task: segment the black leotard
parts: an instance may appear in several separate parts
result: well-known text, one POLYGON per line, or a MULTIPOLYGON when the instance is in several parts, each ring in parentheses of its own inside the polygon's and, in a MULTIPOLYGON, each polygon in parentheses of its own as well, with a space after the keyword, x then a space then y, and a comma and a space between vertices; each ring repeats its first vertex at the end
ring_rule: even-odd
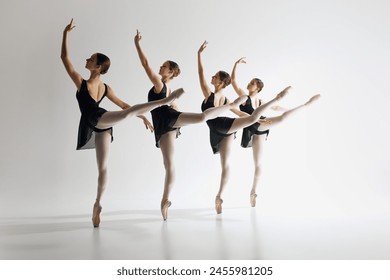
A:
MULTIPOLYGON (((154 133, 155 137, 156 147, 160 147, 160 139, 162 135, 170 131, 177 130, 176 137, 180 136, 180 128, 173 128, 173 126, 176 122, 181 112, 174 109, 167 105, 166 105, 153 109, 151 112, 154 129, 154 133)), ((160 93, 156 93, 154 87, 151 88, 148 94, 148 101, 161 100, 167 96, 167 88, 165 84, 164 84, 163 88, 160 93)))
POLYGON ((113 128, 101 129, 95 128, 99 120, 104 113, 108 111, 98 106, 107 93, 107 86, 105 83, 105 91, 101 99, 97 102, 91 97, 88 90, 86 81, 83 79, 80 89, 76 93, 76 95, 81 113, 78 134, 77 150, 86 149, 91 149, 95 148, 95 132, 101 132, 105 131, 110 130, 111 134, 111 143, 113 140, 113 128))
MULTIPOLYGON (((242 139, 241 142, 241 146, 245 148, 249 147, 253 147, 252 146, 253 135, 259 135, 266 134, 268 137, 269 131, 269 130, 262 131, 258 130, 261 124, 257 122, 243 129, 242 139)), ((249 96, 245 104, 241 104, 240 106, 240 110, 249 114, 252 114, 254 110, 250 97, 249 96)), ((265 119, 265 117, 261 115, 260 119, 265 119)), ((258 105, 261 105, 261 101, 260 104, 258 105)))
MULTIPOLYGON (((206 122, 209 127, 210 135, 210 143, 214 154, 219 153, 220 147, 220 143, 224 138, 236 133, 227 133, 230 129, 233 123, 234 118, 226 117, 217 117, 206 122)), ((202 103, 201 110, 204 111, 210 108, 214 107, 214 93, 211 92, 210 96, 202 103)), ((224 105, 227 103, 227 99, 225 97, 224 105)))

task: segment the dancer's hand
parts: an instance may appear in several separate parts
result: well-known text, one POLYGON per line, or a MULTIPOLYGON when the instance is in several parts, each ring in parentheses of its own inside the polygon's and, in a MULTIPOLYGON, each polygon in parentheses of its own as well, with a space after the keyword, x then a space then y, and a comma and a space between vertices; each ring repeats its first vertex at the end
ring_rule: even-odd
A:
POLYGON ((145 116, 141 115, 137 116, 142 119, 146 129, 151 131, 152 133, 154 132, 154 128, 152 124, 150 122, 145 116))
POLYGON ((139 43, 142 38, 141 34, 137 28, 137 32, 134 38, 134 41, 137 45, 139 43))
POLYGON ((145 118, 143 121, 146 129, 151 131, 152 134, 154 132, 154 128, 152 124, 151 125, 150 121, 145 118))
POLYGON ((235 65, 242 63, 246 63, 247 62, 243 59, 246 59, 246 57, 243 57, 241 58, 235 62, 235 65))
POLYGON ((72 31, 75 27, 73 24, 73 18, 72 18, 70 23, 65 27, 64 32, 65 33, 72 31))
POLYGON ((206 41, 204 41, 200 47, 198 51, 198 53, 204 52, 203 51, 207 46, 208 42, 206 41))

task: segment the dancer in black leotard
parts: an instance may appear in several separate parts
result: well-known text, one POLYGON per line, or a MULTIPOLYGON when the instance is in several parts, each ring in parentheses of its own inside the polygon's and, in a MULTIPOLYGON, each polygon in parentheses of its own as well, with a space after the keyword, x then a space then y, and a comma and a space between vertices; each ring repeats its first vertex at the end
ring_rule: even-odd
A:
POLYGON ((64 28, 61 51, 61 58, 67 72, 77 87, 77 91, 76 95, 79 105, 81 113, 78 136, 77 150, 95 148, 99 175, 96 200, 93 209, 92 220, 94 227, 98 227, 100 223, 100 213, 102 208, 100 204, 102 195, 107 183, 107 168, 109 148, 109 144, 112 140, 113 131, 112 126, 125 119, 132 116, 137 116, 143 119, 147 128, 152 128, 146 117, 139 115, 158 107, 171 103, 176 98, 180 96, 183 92, 177 92, 168 98, 148 103, 131 106, 124 102, 116 96, 112 89, 101 81, 100 76, 108 71, 110 65, 110 61, 108 57, 100 53, 96 53, 86 60, 86 67, 90 72, 90 78, 86 80, 76 71, 72 64, 68 55, 68 33, 74 29, 73 20, 64 28), (99 107, 101 100, 106 96, 111 101, 124 110, 109 112, 104 109, 99 107))
MULTIPOLYGON (((87 85, 87 81, 83 79, 81 85, 80 90, 77 91, 76 96, 80 108, 81 116, 79 126, 78 139, 77 146, 77 150, 86 149, 91 149, 95 148, 95 132, 101 133, 100 132, 108 131, 111 135, 111 143, 113 140, 113 131, 112 127, 104 129, 100 129, 96 127, 97 124, 102 115, 107 111, 104 109, 99 107, 100 102, 107 96, 107 86, 108 85, 104 84, 104 92, 102 97, 97 101, 91 97, 87 85)), ((101 54, 97 54, 97 56, 101 56, 101 54)))
MULTIPOLYGON (((261 116, 261 113, 273 103, 283 97, 287 92, 289 88, 286 88, 273 99, 257 108, 256 108, 252 114, 245 117, 239 118, 220 117, 210 120, 207 122, 210 132, 210 143, 214 153, 219 153, 220 155, 222 171, 220 185, 215 201, 215 208, 218 215, 222 212, 222 205, 223 201, 221 197, 229 178, 229 161, 230 151, 233 139, 233 134, 240 129, 249 126, 258 121, 261 116)), ((227 100, 223 93, 224 88, 230 84, 230 75, 224 71, 218 71, 212 78, 211 83, 214 87, 214 92, 212 92, 208 86, 204 76, 201 54, 207 45, 206 40, 200 47, 198 51, 198 71, 201 88, 205 99, 202 105, 202 110, 214 107, 223 106, 227 100)), ((245 95, 240 97, 244 97, 243 102, 248 98, 245 95)), ((234 109, 232 111, 234 112, 239 111, 234 109)))
MULTIPOLYGON (((309 99, 306 103, 290 110, 286 110, 276 106, 272 108, 285 111, 282 115, 270 118, 260 117, 259 121, 243 129, 241 145, 243 148, 251 147, 253 151, 253 156, 255 167, 253 183, 250 195, 250 205, 255 208, 257 195, 256 190, 259 184, 261 173, 262 149, 264 145, 264 141, 268 135, 270 127, 280 123, 295 112, 302 108, 309 105, 320 97, 320 95, 315 95, 309 99)), ((258 93, 261 91, 264 85, 262 81, 258 78, 254 78, 247 84, 248 98, 245 103, 240 106, 241 112, 236 112, 239 116, 244 117, 252 113, 255 109, 261 105, 261 100, 257 98, 258 93)), ((247 94, 237 85, 236 78, 236 68, 238 64, 247 62, 243 58, 241 58, 235 62, 232 72, 232 85, 238 96, 244 96, 247 94)))
MULTIPOLYGON (((173 161, 174 145, 174 139, 179 133, 178 129, 182 126, 203 122, 216 117, 224 111, 230 109, 234 108, 238 109, 239 105, 245 98, 240 97, 233 102, 217 108, 213 108, 206 110, 202 113, 190 113, 177 111, 174 106, 163 106, 151 111, 155 132, 156 146, 160 148, 162 153, 166 174, 165 176, 164 189, 161 202, 161 212, 164 220, 167 220, 168 210, 171 204, 169 197, 174 181, 175 173, 173 161)), ((146 73, 153 85, 148 94, 148 101, 157 100, 163 98, 169 94, 168 84, 172 79, 180 74, 179 66, 174 61, 165 61, 160 68, 158 75, 152 70, 144 53, 140 45, 140 41, 142 37, 138 29, 134 39, 135 44, 141 63, 144 68, 146 73)))
MULTIPOLYGON (((247 147, 252 147, 252 143, 253 135, 265 135, 266 138, 269 134, 269 130, 261 130, 259 129, 260 125, 260 122, 256 122, 248 127, 243 128, 243 130, 241 142, 241 146, 246 148, 247 147)), ((252 101, 250 96, 249 95, 246 101, 246 102, 240 105, 240 111, 241 111, 248 114, 252 114, 254 112, 254 108, 252 104, 252 101)), ((267 118, 261 115, 260 120, 263 120, 267 118)), ((261 105, 261 101, 259 99, 259 106, 261 105)), ((233 77, 232 79, 232 85, 233 83, 233 77)))
MULTIPOLYGON (((180 133, 179 130, 181 128, 173 127, 181 113, 170 106, 162 106, 151 111, 152 118, 154 129, 155 139, 156 143, 156 147, 160 148, 160 140, 163 135, 168 132, 172 131, 176 131, 176 137, 178 137, 180 133)), ((154 92, 154 87, 149 90, 148 97, 148 102, 152 101, 159 100, 167 96, 167 87, 164 83, 162 90, 158 93, 154 92)))
MULTIPOLYGON (((210 144, 214 154, 219 153, 220 148, 220 144, 223 139, 235 133, 227 133, 232 126, 234 118, 224 117, 217 117, 206 122, 210 129, 210 144)), ((210 95, 205 102, 202 103, 201 108, 202 111, 206 110, 210 108, 214 107, 215 94, 211 91, 210 95)), ((227 99, 225 96, 223 104, 227 104, 227 99)))

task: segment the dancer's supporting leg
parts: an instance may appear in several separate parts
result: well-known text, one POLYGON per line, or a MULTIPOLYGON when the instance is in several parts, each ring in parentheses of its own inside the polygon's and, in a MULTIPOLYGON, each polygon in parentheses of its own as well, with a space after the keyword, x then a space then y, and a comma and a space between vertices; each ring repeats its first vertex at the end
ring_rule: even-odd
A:
POLYGON ((253 135, 252 143, 252 147, 254 166, 254 175, 252 187, 250 194, 250 203, 252 207, 256 207, 256 199, 257 197, 256 190, 259 184, 262 170, 261 171, 262 165, 263 147, 266 136, 264 135, 253 135))
POLYGON ((220 152, 221 170, 222 168, 221 173, 220 185, 215 201, 215 207, 217 214, 223 213, 222 212, 222 205, 223 201, 221 197, 224 190, 227 184, 230 174, 230 168, 229 164, 231 147, 234 139, 234 135, 231 135, 226 137, 221 141, 220 145, 220 149, 219 154, 220 152))
POLYGON ((102 209, 100 202, 108 181, 108 164, 109 150, 111 139, 111 135, 109 131, 105 131, 103 132, 95 133, 95 144, 96 156, 98 171, 98 181, 97 194, 95 203, 93 207, 93 211, 92 220, 94 227, 98 227, 100 223, 100 213, 102 209))
POLYGON ((166 220, 168 215, 168 209, 172 203, 169 201, 169 197, 175 178, 175 168, 173 160, 174 154, 174 142, 176 135, 176 131, 170 131, 161 136, 160 141, 160 148, 162 153, 165 172, 164 190, 161 202, 161 212, 164 220, 166 220))

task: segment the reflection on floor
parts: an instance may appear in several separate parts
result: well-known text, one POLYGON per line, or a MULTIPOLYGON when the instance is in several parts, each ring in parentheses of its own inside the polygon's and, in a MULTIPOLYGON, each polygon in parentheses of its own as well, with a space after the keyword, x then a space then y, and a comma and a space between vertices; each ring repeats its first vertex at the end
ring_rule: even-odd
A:
POLYGON ((375 227, 362 232, 362 224, 342 221, 304 220, 295 220, 272 217, 262 214, 259 208, 226 208, 221 215, 216 215, 213 209, 172 209, 166 222, 162 221, 160 214, 157 210, 139 210, 115 212, 103 212, 101 227, 93 229, 89 215, 2 219, 0 221, 0 259, 20 260, 25 259, 52 259, 56 260, 73 259, 111 260, 128 259, 146 260, 157 259, 268 259, 390 259, 389 227, 380 235, 375 227))

